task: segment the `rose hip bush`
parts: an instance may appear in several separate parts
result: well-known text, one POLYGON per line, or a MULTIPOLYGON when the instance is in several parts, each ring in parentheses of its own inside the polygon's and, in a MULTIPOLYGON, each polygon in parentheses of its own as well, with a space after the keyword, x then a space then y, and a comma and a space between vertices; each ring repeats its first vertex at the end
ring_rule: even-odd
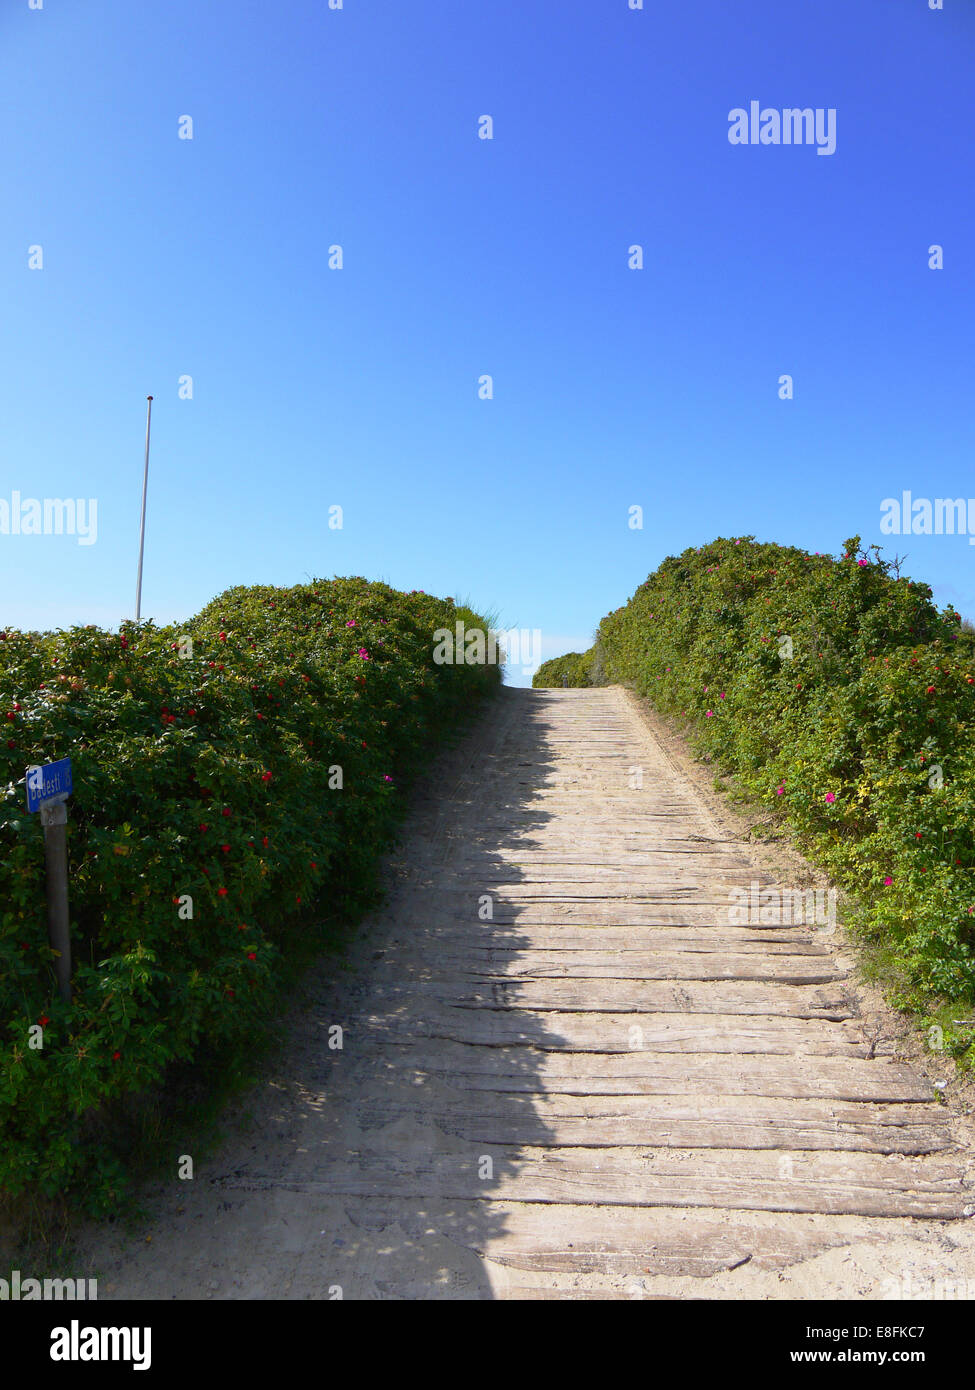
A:
POLYGON ((77 1190, 92 1210, 109 1205, 125 1179, 103 1144, 110 1109, 158 1085, 171 1063, 190 1060, 204 1047, 243 1045, 273 992, 296 920, 313 931, 316 911, 352 916, 375 896, 377 856, 392 840, 404 785, 438 741, 500 684, 497 666, 435 665, 433 634, 438 627, 485 626, 477 615, 448 601, 352 577, 287 588, 241 587, 228 590, 182 627, 127 624, 118 634, 88 627, 43 634, 5 631, 0 643, 0 1192, 77 1190), (71 756, 74 778, 68 834, 74 996, 69 1006, 58 999, 46 929, 42 827, 25 809, 25 767, 71 756), (32 1024, 43 1026, 43 1048, 30 1047, 32 1024))
POLYGON ((540 665, 533 677, 533 686, 537 688, 566 686, 570 688, 590 687, 593 683, 588 666, 588 654, 581 654, 573 652, 560 657, 551 659, 540 665))
MULTIPOLYGON (((929 587, 898 576, 874 546, 868 554, 854 536, 837 559, 745 538, 723 539, 665 560, 625 605, 602 620, 595 647, 582 664, 602 671, 602 681, 629 684, 665 715, 691 727, 698 752, 735 776, 742 788, 788 819, 803 845, 856 897, 855 924, 890 950, 906 983, 900 1001, 923 1010, 951 1000, 953 1015, 975 1003, 975 650, 954 609, 936 610, 929 587)), ((535 685, 562 684, 551 661, 536 673, 535 685)), ((948 1040, 958 1052, 972 1041, 972 1029, 948 1040)))

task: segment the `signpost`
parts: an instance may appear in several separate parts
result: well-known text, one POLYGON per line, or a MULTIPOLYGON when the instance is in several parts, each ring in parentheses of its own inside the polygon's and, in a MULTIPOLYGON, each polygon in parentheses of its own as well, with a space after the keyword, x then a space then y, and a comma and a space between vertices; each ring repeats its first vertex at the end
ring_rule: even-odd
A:
POLYGON ((45 835, 48 933, 50 945, 56 956, 56 975, 60 997, 65 1002, 71 1002, 71 967, 68 902, 67 854, 66 850, 67 800, 73 789, 71 761, 67 758, 45 765, 31 765, 26 774, 27 808, 29 813, 39 812, 45 835))

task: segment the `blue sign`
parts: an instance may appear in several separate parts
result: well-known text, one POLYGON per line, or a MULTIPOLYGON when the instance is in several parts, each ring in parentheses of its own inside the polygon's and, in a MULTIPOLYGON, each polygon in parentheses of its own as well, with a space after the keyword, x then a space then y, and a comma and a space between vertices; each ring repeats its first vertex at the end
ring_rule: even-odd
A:
POLYGON ((46 765, 33 765, 27 769, 26 779, 28 812, 32 813, 38 811, 42 806, 64 801, 73 789, 71 762, 69 757, 46 765))

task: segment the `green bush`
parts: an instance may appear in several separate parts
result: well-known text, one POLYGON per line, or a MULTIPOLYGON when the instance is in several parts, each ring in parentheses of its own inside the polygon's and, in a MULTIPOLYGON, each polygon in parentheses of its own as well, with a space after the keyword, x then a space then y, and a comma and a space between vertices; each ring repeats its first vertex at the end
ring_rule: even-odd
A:
POLYGON ((534 688, 564 687, 590 687, 593 683, 590 677, 590 666, 592 651, 583 654, 571 653, 552 659, 541 664, 533 676, 532 684, 534 688))
MULTIPOLYGON (((954 1011, 975 1001, 975 640, 952 609, 936 610, 929 586, 900 577, 875 546, 868 555, 854 536, 839 559, 744 538, 719 540, 665 560, 625 605, 601 621, 602 681, 628 684, 692 732, 698 753, 735 776, 743 789, 789 820, 800 841, 857 898, 856 925, 891 950, 905 984, 899 1001, 924 1010, 950 1000, 954 1011)), ((948 1041, 958 1052, 972 1040, 970 1030, 948 1041)))
POLYGON ((157 1086, 170 1064, 246 1040, 283 970, 289 930, 323 912, 353 914, 374 895, 377 855, 389 844, 401 805, 400 789, 438 739, 500 683, 498 667, 435 664, 433 632, 461 620, 483 626, 477 615, 443 600, 353 578, 286 588, 231 588, 181 628, 128 623, 118 634, 87 627, 44 634, 0 633, 0 786, 0 1030, 0 1191, 49 1194, 75 1184, 92 1210, 112 1202, 124 1178, 102 1141, 110 1107, 157 1086), (25 767, 71 755, 74 777, 68 835, 74 985, 71 1005, 58 1000, 45 927, 43 828, 24 809, 25 767), (29 1046, 31 1024, 43 1025, 43 1048, 29 1046))

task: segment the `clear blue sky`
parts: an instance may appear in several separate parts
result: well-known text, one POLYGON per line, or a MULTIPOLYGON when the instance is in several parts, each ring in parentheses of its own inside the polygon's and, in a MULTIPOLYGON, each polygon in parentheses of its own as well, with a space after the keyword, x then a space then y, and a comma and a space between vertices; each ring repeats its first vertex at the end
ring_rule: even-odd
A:
MULTIPOLYGON (((648 0, 642 12, 622 0, 365 0, 179 4, 164 0, 2 0, 0 74, 4 136, 0 153, 0 496, 97 498, 99 538, 0 535, 0 624, 47 627, 90 621, 113 625, 133 613, 146 396, 155 395, 143 614, 163 620, 188 616, 228 585, 350 573, 470 599, 513 627, 542 629, 545 656, 588 645, 593 628, 668 554, 721 534, 746 534, 834 553, 851 532, 879 542, 880 502, 890 495, 975 496, 973 378, 975 6, 968 0, 855 0, 648 0), (765 107, 836 108, 836 148, 730 145, 728 112, 755 99, 765 107), (944 245, 945 270, 927 269, 931 243, 944 245), (476 399, 480 374, 494 376, 495 399, 476 399), (644 530, 627 528, 629 505, 645 507, 644 530), (780 374, 794 376, 795 400, 778 399, 780 374), (644 245, 645 269, 627 269, 632 243, 644 245), (494 117, 494 141, 476 138, 481 115, 494 117), (344 269, 328 270, 328 246, 342 244, 344 269), (344 507, 344 529, 327 529, 329 505, 344 507), (28 269, 28 246, 43 247, 43 270, 28 269), (193 376, 193 400, 177 398, 181 375, 193 376), (177 138, 182 115, 193 117, 193 140, 177 138)), ((975 616, 975 549, 963 535, 892 540, 941 600, 975 616)))

